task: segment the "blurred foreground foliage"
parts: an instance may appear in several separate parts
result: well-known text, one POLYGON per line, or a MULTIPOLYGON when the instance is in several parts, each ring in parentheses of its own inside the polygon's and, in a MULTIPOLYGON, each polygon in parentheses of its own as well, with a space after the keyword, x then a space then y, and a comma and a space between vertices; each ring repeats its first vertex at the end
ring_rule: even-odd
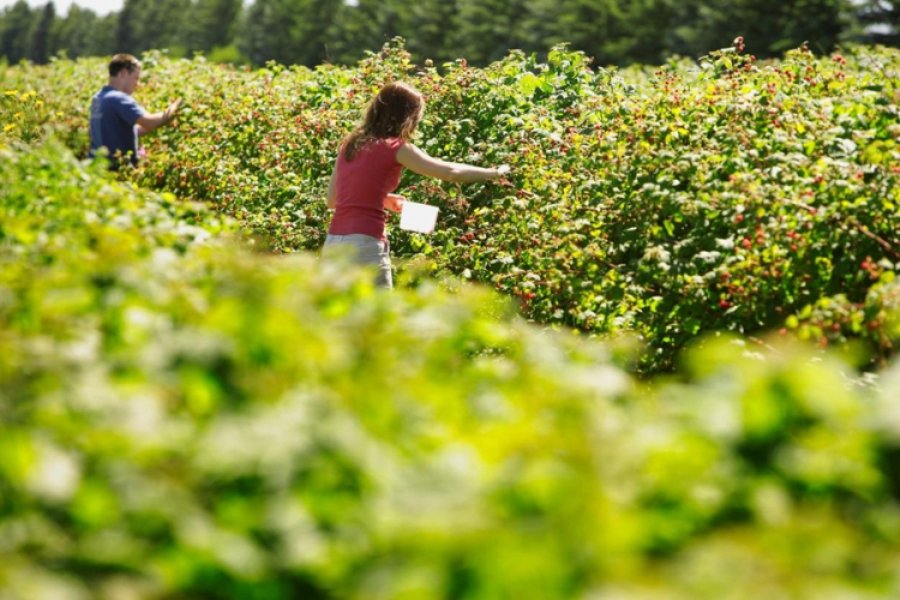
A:
MULTIPOLYGON (((751 348, 738 339, 708 338, 687 354, 679 375, 638 382, 624 370, 628 348, 534 327, 494 291, 464 283, 423 283, 387 294, 371 288, 371 275, 322 264, 310 255, 270 256, 246 252, 234 240, 238 226, 199 205, 118 182, 54 144, 10 145, 0 149, 0 592, 0 598, 39 600, 378 598, 434 599, 675 598, 880 598, 900 596, 900 364, 861 379, 833 355, 780 341, 751 348)), ((897 340, 897 319, 884 326, 897 340)))

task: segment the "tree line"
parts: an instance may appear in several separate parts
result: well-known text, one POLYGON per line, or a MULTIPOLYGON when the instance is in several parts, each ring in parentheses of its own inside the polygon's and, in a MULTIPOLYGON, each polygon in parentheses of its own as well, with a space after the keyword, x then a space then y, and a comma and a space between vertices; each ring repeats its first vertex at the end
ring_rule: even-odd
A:
POLYGON ((52 1, 33 9, 23 0, 0 12, 0 59, 12 64, 25 60, 43 64, 62 52, 70 58, 167 48, 173 56, 204 53, 213 60, 261 65, 271 60, 286 64, 352 63, 396 35, 407 39, 407 47, 417 60, 447 61, 463 57, 480 66, 505 55, 511 47, 539 53, 563 41, 593 57, 596 64, 660 63, 673 55, 695 57, 729 44, 736 35, 744 35, 748 51, 760 57, 775 56, 806 41, 814 51, 825 52, 848 40, 897 46, 900 41, 900 0, 493 0, 256 0, 244 7, 242 0, 126 0, 121 10, 102 16, 74 4, 65 16, 58 14, 52 1))

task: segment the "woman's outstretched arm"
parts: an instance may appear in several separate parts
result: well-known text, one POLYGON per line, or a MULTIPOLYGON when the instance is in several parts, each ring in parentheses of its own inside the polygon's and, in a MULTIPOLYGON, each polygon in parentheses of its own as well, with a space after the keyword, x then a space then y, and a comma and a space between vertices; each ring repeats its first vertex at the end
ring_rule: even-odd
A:
POLYGON ((484 168, 465 164, 446 161, 432 157, 411 143, 404 143, 397 152, 397 161, 410 170, 421 175, 459 183, 467 183, 492 180, 497 178, 505 172, 503 167, 499 168, 484 168))

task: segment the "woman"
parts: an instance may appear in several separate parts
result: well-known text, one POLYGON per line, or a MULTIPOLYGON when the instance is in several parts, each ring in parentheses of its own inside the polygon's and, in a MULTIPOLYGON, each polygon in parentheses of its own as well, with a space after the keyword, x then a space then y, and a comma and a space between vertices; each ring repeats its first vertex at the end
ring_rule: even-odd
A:
POLYGON ((376 285, 392 288, 391 263, 385 229, 385 209, 400 211, 404 198, 392 193, 398 187, 403 167, 422 175, 462 183, 493 180, 508 171, 508 167, 482 168, 433 158, 409 142, 424 113, 424 102, 421 95, 409 85, 394 82, 383 87, 368 107, 363 123, 342 142, 328 188, 327 206, 335 210, 328 231, 322 255, 332 254, 338 247, 351 247, 357 263, 377 265, 378 271, 376 285))

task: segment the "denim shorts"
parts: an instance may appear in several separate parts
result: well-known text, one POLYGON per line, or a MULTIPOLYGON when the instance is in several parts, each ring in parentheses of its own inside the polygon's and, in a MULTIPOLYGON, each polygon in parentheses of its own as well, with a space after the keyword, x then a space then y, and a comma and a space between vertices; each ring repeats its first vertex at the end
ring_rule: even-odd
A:
POLYGON ((389 245, 387 241, 363 234, 336 235, 328 234, 325 241, 322 253, 323 259, 348 253, 354 262, 361 265, 372 265, 376 267, 377 271, 375 283, 378 287, 392 288, 392 269, 389 250, 389 245))

